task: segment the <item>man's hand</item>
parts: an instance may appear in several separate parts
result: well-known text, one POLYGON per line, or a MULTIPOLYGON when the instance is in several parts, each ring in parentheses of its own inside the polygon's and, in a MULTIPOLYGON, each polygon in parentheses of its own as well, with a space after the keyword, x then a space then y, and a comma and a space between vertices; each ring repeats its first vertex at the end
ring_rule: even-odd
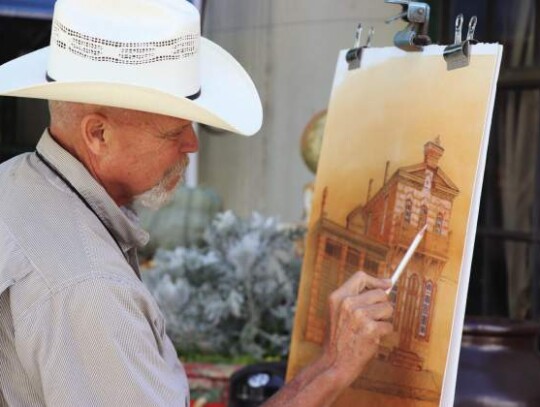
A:
POLYGON ((390 281, 375 278, 359 271, 329 297, 330 317, 327 337, 322 356, 307 366, 269 400, 263 406, 268 407, 330 407, 337 398, 358 376, 371 358, 376 354, 381 338, 392 331, 392 326, 387 320, 392 316, 393 308, 389 302, 384 290, 390 288, 390 281))
POLYGON ((329 320, 327 337, 322 358, 329 367, 344 384, 348 385, 354 381, 377 351, 381 338, 393 331, 392 324, 387 321, 393 315, 393 309, 384 290, 390 288, 390 281, 372 277, 363 272, 358 272, 329 296, 329 320))

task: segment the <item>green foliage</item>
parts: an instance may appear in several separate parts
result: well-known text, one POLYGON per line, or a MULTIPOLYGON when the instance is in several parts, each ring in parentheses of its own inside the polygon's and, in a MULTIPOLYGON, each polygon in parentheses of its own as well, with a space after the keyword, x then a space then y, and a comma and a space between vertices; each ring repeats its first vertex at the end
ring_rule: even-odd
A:
POLYGON ((229 211, 217 215, 205 232, 201 247, 179 247, 173 250, 158 250, 154 258, 152 268, 143 274, 143 280, 155 297, 166 319, 168 333, 180 354, 219 354, 231 357, 249 355, 257 359, 286 354, 291 334, 301 261, 295 250, 296 243, 306 233, 303 227, 282 227, 275 218, 266 218, 256 213, 247 219, 240 218, 229 211))

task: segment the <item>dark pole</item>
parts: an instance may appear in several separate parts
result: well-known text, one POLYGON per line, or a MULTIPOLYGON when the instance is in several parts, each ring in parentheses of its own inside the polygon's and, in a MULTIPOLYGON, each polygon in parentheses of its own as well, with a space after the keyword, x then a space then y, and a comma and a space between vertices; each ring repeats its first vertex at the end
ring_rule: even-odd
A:
POLYGON ((535 33, 534 31, 535 37, 534 63, 536 67, 537 66, 540 65, 540 42, 539 44, 540 36, 540 0, 536 0, 534 3, 535 21, 535 33))
POLYGON ((491 1, 487 0, 486 3, 486 38, 483 40, 487 42, 496 41, 495 28, 495 21, 497 13, 496 7, 499 3, 495 1, 491 1))
POLYGON ((530 269, 532 284, 532 315, 534 319, 538 319, 540 316, 540 275, 540 244, 536 241, 540 235, 539 230, 540 232, 540 138, 537 134, 537 143, 535 159, 534 193, 534 197, 532 215, 532 234, 533 242, 531 242, 530 260, 530 269))
MULTIPOLYGON (((533 243, 531 243, 531 256, 530 268, 532 287, 532 316, 535 320, 540 318, 540 245, 537 241, 540 235, 540 134, 537 134, 537 141, 535 160, 534 193, 534 198, 532 218, 532 225, 533 243)), ((540 22, 540 0, 536 0, 534 4, 535 6, 535 43, 540 39, 540 29, 538 25, 540 22)), ((538 52, 534 57, 537 61, 538 52)), ((535 52, 539 49, 537 44, 535 52)), ((539 90, 535 90, 537 93, 539 90)))
POLYGON ((449 44, 453 42, 453 32, 450 31, 451 11, 453 1, 444 1, 444 0, 440 2, 441 14, 441 25, 440 29, 441 33, 441 44, 449 44))

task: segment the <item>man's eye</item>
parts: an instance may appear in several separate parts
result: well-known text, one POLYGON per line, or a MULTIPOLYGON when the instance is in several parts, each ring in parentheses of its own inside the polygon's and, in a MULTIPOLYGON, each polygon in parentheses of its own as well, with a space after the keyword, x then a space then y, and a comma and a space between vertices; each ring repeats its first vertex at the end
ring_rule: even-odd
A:
POLYGON ((165 134, 160 137, 164 139, 166 140, 173 141, 179 140, 177 139, 181 136, 182 132, 178 132, 178 133, 165 134))
POLYGON ((159 137, 167 140, 176 141, 182 136, 189 127, 191 125, 186 125, 184 126, 168 133, 162 133, 159 137))

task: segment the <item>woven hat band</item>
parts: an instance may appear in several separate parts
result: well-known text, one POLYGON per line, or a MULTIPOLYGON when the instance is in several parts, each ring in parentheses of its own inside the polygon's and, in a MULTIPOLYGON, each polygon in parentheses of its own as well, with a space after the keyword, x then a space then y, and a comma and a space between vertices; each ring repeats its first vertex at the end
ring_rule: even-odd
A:
MULTIPOLYGON (((136 85, 152 87, 191 97, 201 91, 199 58, 200 46, 200 30, 198 12, 192 13, 181 10, 176 17, 176 26, 163 28, 162 24, 148 25, 153 29, 137 35, 140 41, 125 41, 126 29, 124 20, 118 25, 124 29, 119 30, 115 24, 99 27, 91 32, 82 31, 89 26, 88 21, 83 24, 76 24, 81 21, 80 13, 70 9, 75 3, 68 0, 59 0, 56 4, 52 27, 51 48, 47 73, 50 78, 59 81, 89 81, 112 82, 120 80, 136 85)), ((131 30, 141 31, 135 18, 131 30)), ((179 0, 189 12, 192 4, 179 0)), ((170 13, 174 13, 177 9, 171 7, 170 13)))

